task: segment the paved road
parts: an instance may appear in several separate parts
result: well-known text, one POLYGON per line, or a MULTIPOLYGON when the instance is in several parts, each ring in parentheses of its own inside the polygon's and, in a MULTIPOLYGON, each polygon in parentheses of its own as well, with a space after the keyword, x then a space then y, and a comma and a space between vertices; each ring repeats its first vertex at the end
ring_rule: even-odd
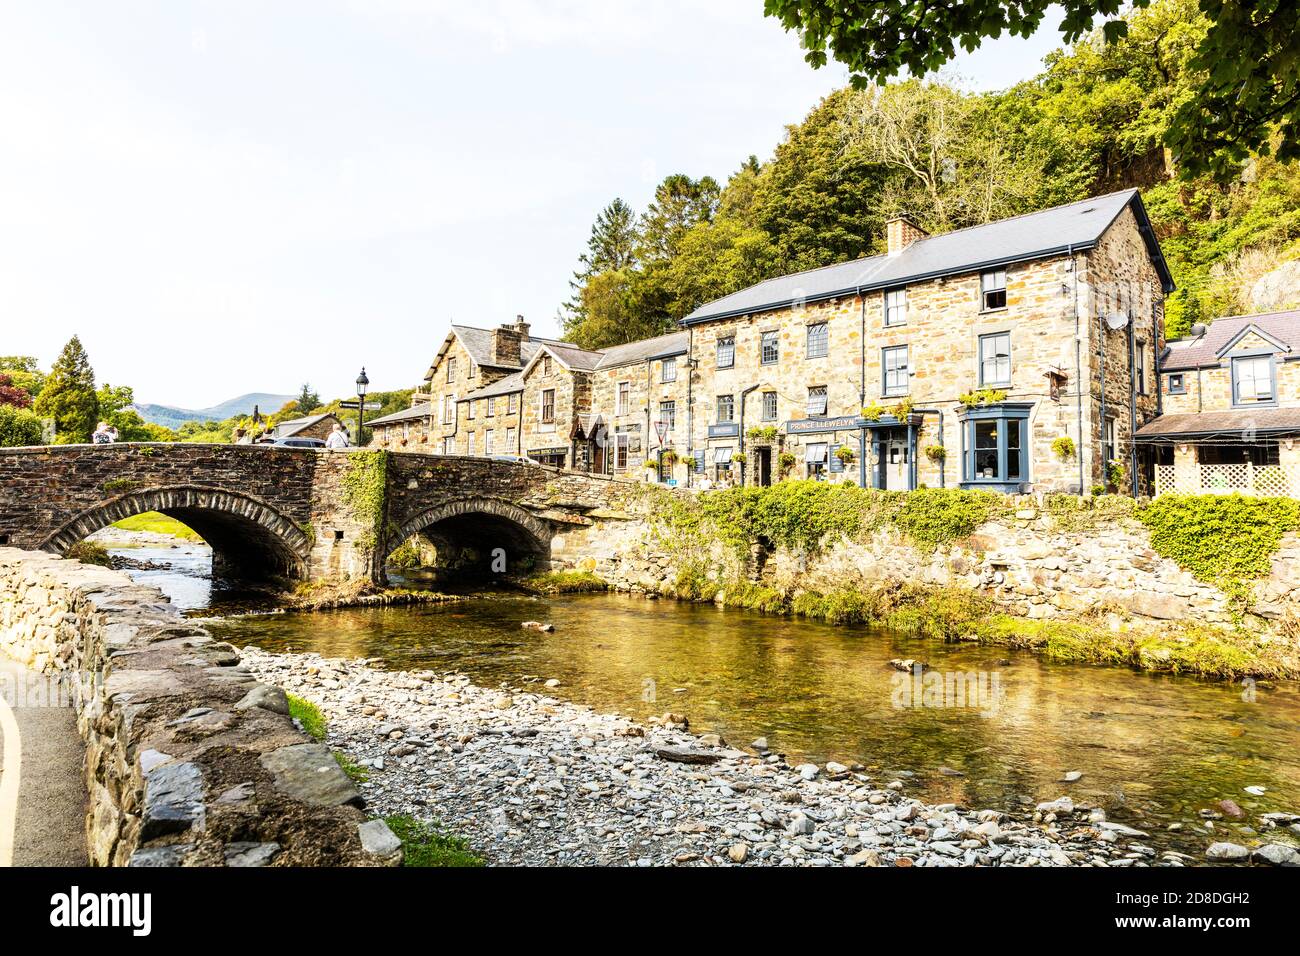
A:
POLYGON ((45 695, 11 698, 12 689, 43 678, 0 656, 0 866, 84 866, 87 862, 84 827, 86 798, 82 768, 84 751, 71 706, 30 705, 45 695))

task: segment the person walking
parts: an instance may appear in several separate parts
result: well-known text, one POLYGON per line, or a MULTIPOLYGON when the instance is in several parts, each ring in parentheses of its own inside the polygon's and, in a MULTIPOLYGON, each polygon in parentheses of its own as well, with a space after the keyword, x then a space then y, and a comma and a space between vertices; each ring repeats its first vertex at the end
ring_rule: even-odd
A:
POLYGON ((336 422, 326 441, 326 447, 329 449, 345 449, 349 447, 349 442, 348 437, 341 424, 336 422))

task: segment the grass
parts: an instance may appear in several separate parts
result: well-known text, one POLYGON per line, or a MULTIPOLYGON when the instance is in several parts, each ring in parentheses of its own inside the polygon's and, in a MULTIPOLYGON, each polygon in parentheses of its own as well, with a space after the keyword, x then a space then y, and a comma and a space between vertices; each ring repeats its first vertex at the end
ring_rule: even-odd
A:
POLYGON ((136 531, 167 535, 191 541, 201 541, 202 537, 180 521, 157 512, 145 512, 114 523, 113 527, 129 531, 136 531))
POLYGON ((604 591, 608 589, 607 583, 596 575, 587 571, 568 570, 542 572, 534 574, 520 580, 519 584, 524 589, 533 593, 552 594, 604 591))
POLYGON ((95 542, 84 540, 72 545, 65 553, 66 558, 76 560, 82 563, 108 567, 111 563, 111 559, 106 549, 101 545, 95 542))
POLYGON ((305 699, 293 694, 287 694, 289 704, 290 716, 300 723, 305 733, 317 741, 323 740, 326 736, 327 722, 323 714, 317 705, 305 699))
POLYGON ((369 771, 354 761, 345 753, 341 751, 334 751, 333 754, 340 767, 351 780, 358 785, 369 781, 369 771))
POLYGON ((394 815, 383 818, 393 832, 401 840, 404 854, 403 867, 432 867, 455 868, 480 867, 485 865, 485 861, 470 850, 467 841, 463 838, 445 833, 436 824, 419 820, 408 815, 394 815))

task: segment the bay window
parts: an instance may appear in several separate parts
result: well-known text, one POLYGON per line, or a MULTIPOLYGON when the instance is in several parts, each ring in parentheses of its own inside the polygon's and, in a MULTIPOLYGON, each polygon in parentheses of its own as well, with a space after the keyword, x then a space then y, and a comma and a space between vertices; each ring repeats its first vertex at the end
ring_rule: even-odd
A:
POLYGON ((1032 405, 1023 403, 1008 404, 1004 403, 970 410, 960 421, 962 438, 962 483, 964 487, 983 487, 1011 493, 1019 491, 1022 484, 1028 480, 1028 417, 1032 405))

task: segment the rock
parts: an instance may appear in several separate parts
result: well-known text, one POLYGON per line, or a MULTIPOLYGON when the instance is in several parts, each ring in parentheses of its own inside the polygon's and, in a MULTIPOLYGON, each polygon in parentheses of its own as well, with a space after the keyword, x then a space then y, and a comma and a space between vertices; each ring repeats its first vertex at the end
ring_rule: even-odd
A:
POLYGON ((1243 788, 1245 793, 1255 796, 1262 796, 1267 792, 1265 787, 1257 785, 1249 786, 1243 788))
POLYGON ((1206 859, 1215 862, 1238 862, 1246 860, 1250 857, 1250 850, 1244 846, 1227 842, 1217 842, 1211 844, 1206 851, 1206 859))
POLYGON ((940 766, 937 772, 943 776, 958 777, 964 777, 966 773, 946 766, 940 766))
POLYGON ((850 770, 849 766, 833 761, 828 761, 825 765, 825 770, 828 775, 835 776, 842 776, 848 774, 850 770))
POLYGON ((1149 837, 1149 833, 1118 823, 1107 821, 1101 821, 1094 823, 1095 827, 1105 833, 1109 833, 1120 836, 1142 838, 1149 837))
POLYGON ((1070 783, 1076 782, 1082 778, 1083 773, 1079 771, 1070 771, 1065 773, 1061 782, 1070 783))
POLYGON ((728 851, 728 856, 732 862, 737 864, 744 863, 748 857, 749 849, 747 843, 736 843, 731 846, 728 851))
POLYGON ((546 680, 544 686, 552 689, 557 688, 562 684, 557 678, 553 678, 546 680))
POLYGON ((549 623, 545 623, 534 621, 526 621, 521 624, 521 628, 536 630, 540 632, 549 633, 554 631, 554 625, 549 623))
POLYGON ((495 699, 492 706, 498 710, 506 710, 512 707, 514 703, 514 699, 506 694, 495 699))
POLYGON ((1293 260, 1284 263, 1257 279, 1250 290, 1250 302, 1253 312, 1268 312, 1279 311, 1300 305, 1300 261, 1293 260))
POLYGON ((187 762, 160 766, 145 775, 145 792, 139 839, 146 841, 162 835, 190 830, 203 830, 205 820, 202 773, 197 764, 187 762))
POLYGON ((224 856, 227 867, 259 867, 266 866, 280 850, 280 844, 273 842, 258 843, 252 842, 234 842, 226 845, 224 856))
POLYGON ((751 748, 760 753, 766 752, 768 749, 768 739, 764 736, 755 739, 751 744, 751 748))
POLYGON ((373 819, 360 824, 358 828, 358 834, 364 851, 386 861, 390 861, 400 857, 402 853, 402 845, 400 840, 392 831, 383 819, 373 819))
POLYGON ((284 715, 289 715, 289 702, 286 694, 281 688, 259 683, 255 685, 240 701, 235 704, 235 710, 240 711, 256 707, 272 712, 284 715))
POLYGON ((169 845, 140 848, 133 852, 127 864, 128 867, 137 867, 141 868, 160 867, 172 868, 182 866, 185 856, 194 849, 192 844, 173 844, 169 845))
POLYGON ((1134 591, 1114 596, 1117 603, 1132 613, 1142 616, 1160 620, 1178 620, 1186 612, 1187 602, 1175 595, 1141 591, 1134 591))
POLYGON ((1217 805, 1227 816, 1235 818, 1241 818, 1246 815, 1239 805, 1230 799, 1222 799, 1217 805))
POLYGON ((664 746, 652 747, 652 752, 660 758, 668 761, 686 764, 709 764, 716 763, 721 759, 721 755, 712 752, 683 747, 664 746))
POLYGON ((786 828, 787 832, 793 835, 810 835, 815 832, 815 825, 812 819, 802 812, 796 811, 790 818, 786 828))
POLYGON ((904 672, 911 672, 918 667, 923 671, 929 668, 929 664, 912 659, 891 659, 888 663, 893 669, 904 672))
POLYGON ((721 747, 724 743, 720 735, 712 733, 707 734, 701 734, 698 738, 698 742, 701 746, 708 747, 721 747))
POLYGON ((1300 850, 1292 846, 1281 844, 1268 844, 1254 850, 1250 855, 1253 862, 1276 866, 1293 867, 1300 866, 1300 850))
POLYGON ((882 865, 878 852, 870 848, 866 848, 859 851, 847 859, 855 866, 877 867, 882 865))
POLYGON ((821 773, 820 769, 816 764, 808 763, 799 765, 795 768, 802 779, 806 781, 812 781, 821 773))
POLYGON ((322 744, 310 743, 286 746, 262 755, 260 759, 261 764, 274 775, 276 787, 291 796, 309 803, 325 806, 363 805, 362 797, 353 783, 343 771, 328 748, 322 744))
POLYGON ((231 804, 247 802, 254 797, 255 791, 253 782, 244 782, 223 792, 215 802, 219 804, 231 804))
POLYGON ((1046 802, 1040 802, 1036 807, 1037 812, 1044 813, 1069 814, 1074 812, 1074 805, 1072 799, 1067 796, 1063 796, 1054 801, 1046 802))

